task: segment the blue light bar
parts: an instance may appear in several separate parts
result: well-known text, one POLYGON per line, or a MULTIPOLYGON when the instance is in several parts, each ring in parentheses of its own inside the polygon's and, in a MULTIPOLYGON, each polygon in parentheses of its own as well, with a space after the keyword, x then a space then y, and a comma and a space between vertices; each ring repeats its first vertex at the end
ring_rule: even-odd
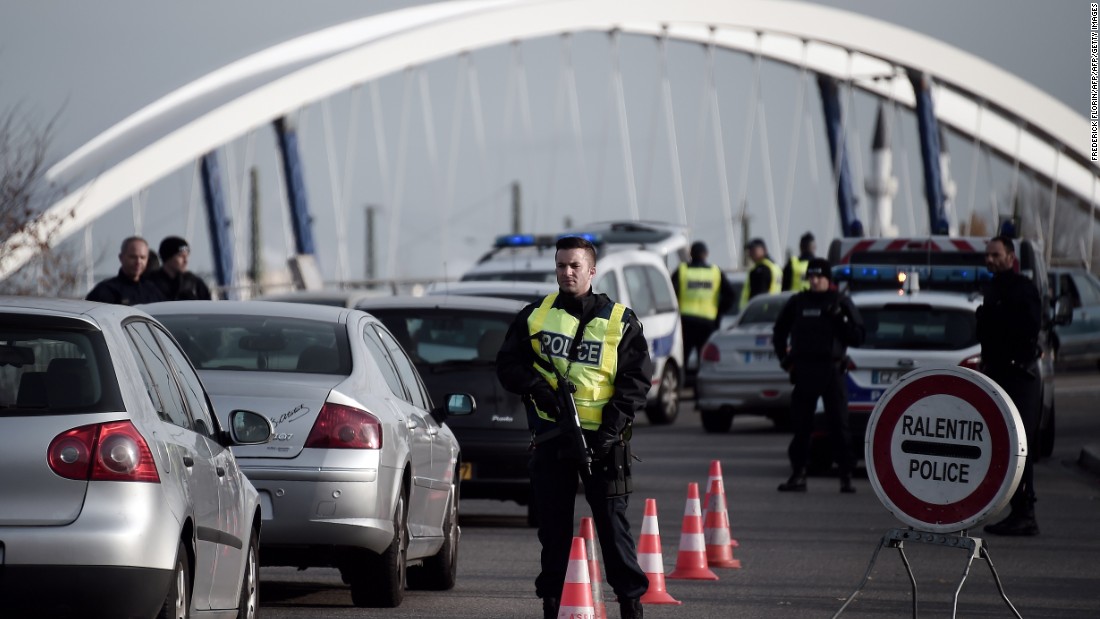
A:
POLYGON ((584 239, 595 245, 601 243, 601 236, 596 233, 568 233, 557 236, 559 237, 557 238, 576 237, 584 239))
POLYGON ((526 247, 535 245, 535 235, 513 234, 511 235, 503 235, 496 237, 494 245, 497 247, 526 247))

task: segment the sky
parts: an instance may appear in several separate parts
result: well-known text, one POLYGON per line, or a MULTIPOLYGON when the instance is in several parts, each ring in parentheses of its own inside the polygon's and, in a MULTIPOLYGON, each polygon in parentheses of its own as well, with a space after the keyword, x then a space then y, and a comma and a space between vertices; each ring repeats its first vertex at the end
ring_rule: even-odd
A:
MULTIPOLYGON (((462 124, 454 194, 445 196, 444 163, 429 166, 430 136, 419 115, 424 105, 404 75, 379 79, 387 152, 379 157, 367 110, 359 113, 350 206, 339 219, 334 212, 325 150, 323 110, 313 105, 299 116, 320 263, 326 279, 365 277, 365 206, 377 204, 382 235, 374 253, 377 277, 456 277, 510 227, 510 181, 522 181, 524 229, 552 232, 563 223, 628 217, 623 158, 607 84, 610 50, 605 36, 576 36, 574 53, 583 122, 583 171, 554 102, 560 97, 561 45, 556 39, 524 42, 522 52, 535 126, 529 137, 520 126, 511 52, 500 47, 472 54, 481 81, 489 155, 482 159, 471 143, 468 119, 462 124), (400 160, 402 111, 409 112, 406 159, 400 160), (392 204, 397 184, 402 186, 400 212, 392 204), (449 217, 440 217, 441 203, 448 204, 449 217)), ((166 3, 111 0, 93 2, 0 0, 0 112, 18 106, 35 123, 56 122, 50 154, 56 161, 146 104, 232 61, 294 37, 355 18, 418 4, 394 0, 305 2, 286 0, 166 3)), ((815 0, 821 4, 905 26, 976 55, 1024 79, 1084 116, 1088 110, 1088 3, 1083 1, 939 0, 918 3, 895 0, 815 0)), ((803 134, 796 154, 789 153, 798 83, 794 69, 767 64, 762 71, 762 106, 767 112, 767 144, 745 141, 751 61, 741 54, 720 54, 717 63, 728 180, 733 197, 746 196, 751 235, 768 236, 769 203, 782 203, 788 190, 792 206, 780 244, 793 248, 806 227, 826 239, 835 229, 835 211, 818 184, 808 182, 815 150, 819 175, 825 158, 824 136, 818 129, 812 145, 803 134), (769 148, 771 168, 761 165, 763 147, 769 148)), ((717 207, 720 184, 711 146, 697 139, 714 129, 698 122, 705 59, 698 47, 672 44, 668 51, 678 140, 693 237, 709 241, 716 263, 731 254, 723 215, 717 207)), ((655 95, 657 55, 652 41, 623 39, 621 50, 639 208, 643 218, 674 220, 671 161, 655 95)), ((93 225, 91 235, 96 277, 114 272, 117 242, 137 229, 155 244, 167 234, 191 235, 193 271, 211 272, 204 216, 187 169, 150 188, 140 209, 125 203, 93 225)), ((229 177, 242 179, 248 155, 261 170, 265 269, 280 269, 289 251, 285 214, 279 204, 271 137, 265 133, 225 148, 229 177)), ((1005 192, 1007 165, 975 159, 960 139, 949 138, 961 210, 978 209, 1005 192)), ((924 206, 916 138, 911 117, 898 116, 897 139, 909 145, 906 160, 894 160, 902 190, 895 200, 895 220, 904 229, 920 229, 924 206)), ((437 150, 448 154, 459 61, 452 57, 425 67, 437 150)), ((856 188, 862 187, 877 102, 859 94, 850 98, 856 119, 850 135, 856 188)), ((335 153, 349 153, 348 120, 354 99, 347 92, 331 98, 335 153)), ((812 90, 804 114, 819 129, 821 102, 812 90)), ((772 255, 781 260, 784 248, 772 248, 772 255)))

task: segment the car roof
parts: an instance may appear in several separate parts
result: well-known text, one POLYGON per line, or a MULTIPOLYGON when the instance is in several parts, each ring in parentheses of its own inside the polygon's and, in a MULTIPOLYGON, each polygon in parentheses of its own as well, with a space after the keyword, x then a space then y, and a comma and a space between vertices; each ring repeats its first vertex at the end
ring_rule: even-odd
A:
POLYGON ((253 301, 171 301, 144 305, 140 307, 154 316, 163 315, 217 315, 230 314, 253 315, 335 322, 345 322, 348 314, 354 310, 348 308, 304 303, 291 303, 272 301, 253 301))
POLYGON ((522 301, 502 298, 458 295, 441 295, 421 296, 399 295, 397 296, 368 299, 361 301, 357 308, 368 312, 376 310, 408 308, 425 309, 449 309, 498 312, 516 314, 528 304, 522 301))
POLYGON ((558 290, 557 284, 546 282, 537 282, 514 280, 490 280, 486 281, 468 280, 469 281, 446 282, 437 282, 428 286, 426 294, 435 296, 442 295, 461 295, 467 293, 472 293, 479 296, 488 295, 495 292, 506 293, 531 294, 549 294, 558 290))
POLYGON ((858 291, 851 294, 851 298, 856 307, 905 304, 920 304, 961 309, 973 309, 981 304, 982 296, 976 294, 970 295, 959 293, 921 290, 906 294, 900 294, 896 291, 858 291))
POLYGON ((68 299, 52 297, 24 296, 0 296, 0 311, 7 312, 28 312, 41 314, 46 313, 82 318, 93 323, 101 319, 105 321, 118 321, 133 315, 148 317, 147 313, 138 308, 116 304, 111 304, 75 299, 68 299))
POLYGON ((312 303, 346 307, 351 308, 362 299, 389 295, 389 291, 369 290, 301 290, 281 293, 266 294, 252 300, 289 302, 296 303, 312 303))
MULTIPOLYGON (((539 249, 530 247, 510 248, 479 263, 469 270, 466 275, 475 275, 481 273, 542 273, 552 276, 555 270, 553 247, 539 249)), ((659 266, 667 270, 666 264, 660 255, 650 250, 630 248, 614 248, 598 256, 596 266, 598 275, 602 266, 638 263, 646 263, 659 266)), ((548 284, 548 280, 544 282, 533 282, 548 284)))

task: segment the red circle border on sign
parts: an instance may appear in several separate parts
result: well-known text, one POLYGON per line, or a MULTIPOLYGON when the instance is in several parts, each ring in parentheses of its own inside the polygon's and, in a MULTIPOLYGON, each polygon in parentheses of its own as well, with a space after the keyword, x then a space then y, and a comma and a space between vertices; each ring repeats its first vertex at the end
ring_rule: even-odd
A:
POLYGON ((879 483, 884 493, 897 508, 914 520, 939 526, 966 522, 980 515, 995 500, 1009 472, 1010 455, 1008 430, 1003 414, 989 393, 976 384, 957 376, 938 375, 919 378, 901 388, 885 405, 876 423, 872 443, 873 467, 879 483), (908 491, 895 472, 891 456, 893 432, 902 415, 916 402, 930 395, 947 395, 957 397, 972 405, 981 416, 990 435, 991 455, 988 469, 982 482, 968 495, 960 501, 944 505, 930 503, 918 498, 908 491))

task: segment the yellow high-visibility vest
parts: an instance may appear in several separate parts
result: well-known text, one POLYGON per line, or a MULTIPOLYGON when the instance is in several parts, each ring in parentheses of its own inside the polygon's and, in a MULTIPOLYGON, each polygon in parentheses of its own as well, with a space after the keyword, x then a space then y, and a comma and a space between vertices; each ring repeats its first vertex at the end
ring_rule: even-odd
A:
POLYGON ((720 269, 713 265, 706 267, 693 267, 681 262, 678 268, 678 296, 681 315, 698 317, 713 320, 718 317, 720 287, 722 275, 720 269))
POLYGON ((809 260, 804 260, 793 256, 790 260, 792 276, 789 290, 796 291, 804 291, 810 289, 809 281, 805 274, 808 269, 809 260))
MULTIPOLYGON (((573 395, 582 428, 596 431, 602 422, 602 409, 615 393, 614 380, 617 372, 618 346, 625 331, 624 314, 626 307, 618 303, 610 304, 586 324, 576 359, 568 358, 580 321, 564 310, 552 306, 559 293, 552 293, 546 297, 528 318, 529 333, 535 355, 552 364, 558 371, 576 385, 577 389, 573 395)), ((557 376, 535 362, 534 367, 554 389, 558 388, 557 376)), ((549 421, 552 417, 535 407, 538 416, 549 421)))
POLYGON ((766 256, 750 270, 750 277, 746 281, 742 289, 740 304, 740 308, 743 310, 747 304, 750 298, 750 289, 751 271, 761 264, 767 267, 771 273, 771 282, 767 292, 771 294, 779 293, 781 290, 782 270, 766 256))

